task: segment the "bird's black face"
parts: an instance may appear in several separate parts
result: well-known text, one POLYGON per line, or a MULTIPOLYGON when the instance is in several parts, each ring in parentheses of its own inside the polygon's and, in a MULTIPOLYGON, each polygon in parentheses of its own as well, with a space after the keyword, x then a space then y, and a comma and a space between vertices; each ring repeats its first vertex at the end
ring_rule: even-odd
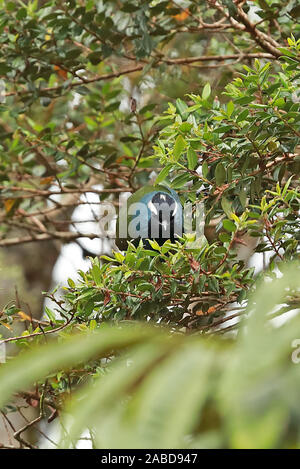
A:
POLYGON ((161 246, 169 238, 173 243, 175 239, 174 230, 174 218, 178 209, 178 205, 172 196, 162 192, 157 192, 148 203, 149 214, 148 223, 148 231, 149 239, 155 239, 161 246))

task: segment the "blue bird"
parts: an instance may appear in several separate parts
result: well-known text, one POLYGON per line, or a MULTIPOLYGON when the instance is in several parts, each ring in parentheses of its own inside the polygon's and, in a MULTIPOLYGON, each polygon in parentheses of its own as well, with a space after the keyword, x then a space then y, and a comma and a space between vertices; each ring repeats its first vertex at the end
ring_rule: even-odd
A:
POLYGON ((179 197, 175 191, 162 185, 152 186, 148 185, 140 189, 130 196, 120 210, 117 225, 116 244, 120 250, 126 250, 128 245, 126 241, 130 241, 137 246, 140 240, 143 239, 143 244, 146 249, 152 249, 147 239, 154 240, 161 246, 167 240, 174 242, 178 236, 182 236, 183 230, 183 209, 179 197))

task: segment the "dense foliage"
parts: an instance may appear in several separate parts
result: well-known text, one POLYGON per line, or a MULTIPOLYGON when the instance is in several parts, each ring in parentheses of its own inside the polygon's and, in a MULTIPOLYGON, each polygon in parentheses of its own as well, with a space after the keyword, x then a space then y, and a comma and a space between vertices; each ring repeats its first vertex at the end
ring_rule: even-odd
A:
MULTIPOLYGON (((300 419, 298 399, 300 350, 300 340, 295 341, 295 331, 299 330, 299 314, 280 327, 276 327, 274 307, 281 303, 289 311, 299 304, 299 263, 284 271, 282 278, 263 282, 250 302, 247 312, 250 316, 242 322, 237 340, 170 334, 162 328, 153 328, 131 325, 115 328, 104 326, 98 330, 90 330, 64 340, 53 341, 37 349, 33 349, 13 360, 0 370, 1 388, 0 405, 4 404, 13 393, 38 381, 40 392, 20 392, 27 402, 35 402, 40 409, 38 421, 47 418, 51 421, 55 412, 59 412, 63 425, 58 434, 62 447, 73 447, 82 436, 91 440, 92 448, 277 448, 299 448, 299 423, 300 419)), ((8 417, 13 409, 11 405, 4 408, 8 417)), ((19 442, 29 444, 18 434, 19 442)))
POLYGON ((173 245, 168 241, 161 248, 156 242, 152 242, 153 252, 131 245, 124 255, 116 251, 114 259, 104 258, 109 263, 101 266, 96 259, 89 274, 82 273, 82 286, 76 287, 72 284, 67 297, 76 311, 75 315, 85 320, 96 315, 96 319, 140 319, 149 316, 155 320, 161 319, 171 324, 189 325, 195 329, 204 322, 203 313, 211 312, 205 320, 211 322, 214 316, 226 313, 229 303, 244 301, 246 291, 253 282, 253 269, 245 268, 244 262, 239 259, 238 245, 251 245, 251 237, 257 240, 255 252, 272 252, 269 268, 273 271, 275 267, 275 259, 297 259, 299 247, 299 207, 298 176, 300 164, 298 150, 300 132, 299 105, 297 98, 298 83, 297 61, 291 65, 289 60, 284 59, 279 77, 269 74, 270 63, 262 66, 257 61, 253 70, 246 66, 246 73, 227 86, 226 93, 231 99, 226 106, 220 106, 219 102, 210 103, 208 87, 204 88, 202 96, 192 96, 193 102, 190 107, 178 99, 175 106, 171 105, 161 121, 167 123, 160 132, 155 149, 155 155, 164 166, 156 181, 164 181, 182 194, 182 200, 205 206, 206 223, 219 216, 214 242, 208 246, 201 238, 193 241, 191 233, 186 237, 186 241, 173 245), (191 316, 186 314, 191 303, 193 307, 191 316), (194 170, 201 164, 201 174, 194 170))

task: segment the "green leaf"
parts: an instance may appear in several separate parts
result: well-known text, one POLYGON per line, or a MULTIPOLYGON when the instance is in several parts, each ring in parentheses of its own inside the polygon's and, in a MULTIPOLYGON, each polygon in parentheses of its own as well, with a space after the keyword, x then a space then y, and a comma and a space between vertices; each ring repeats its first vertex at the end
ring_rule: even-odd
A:
POLYGON ((100 268, 97 264, 93 264, 91 271, 92 273, 93 278, 96 284, 97 285, 101 285, 103 280, 102 273, 100 268))
POLYGON ((177 162, 187 145, 185 139, 180 135, 178 135, 176 139, 173 151, 173 159, 177 162))
POLYGON ((19 20, 26 18, 27 14, 27 9, 23 7, 19 9, 16 15, 16 18, 19 20))
POLYGON ((114 255, 116 260, 120 263, 122 264, 124 262, 125 256, 119 252, 115 251, 114 250, 114 255))
POLYGON ((231 232, 235 232, 237 228, 236 227, 236 226, 233 221, 226 219, 222 221, 223 225, 223 226, 226 231, 231 232))
POLYGON ((227 105, 227 114, 228 118, 230 118, 234 110, 234 105, 233 101, 230 101, 227 105))
POLYGON ((157 242, 158 241, 152 240, 149 239, 149 243, 150 245, 154 250, 161 251, 161 247, 160 246, 157 242))
POLYGON ((28 388, 34 382, 52 373, 56 370, 71 367, 83 361, 87 361, 96 356, 100 356, 112 348, 121 349, 127 346, 131 343, 138 343, 143 341, 151 331, 145 329, 141 329, 136 326, 131 329, 127 329, 125 334, 115 329, 105 329, 107 330, 86 334, 76 335, 60 342, 54 341, 41 348, 34 347, 29 351, 20 355, 17 359, 10 362, 1 367, 0 374, 1 389, 0 398, 0 409, 13 394, 19 390, 28 388))
POLYGON ((249 113, 248 109, 246 109, 242 111, 237 117, 236 122, 238 123, 244 121, 248 117, 249 113))
POLYGON ((196 152, 192 149, 194 148, 189 147, 188 152, 187 150, 188 167, 190 170, 194 170, 197 165, 198 161, 198 157, 196 152))
POLYGON ((214 129, 214 133, 225 133, 232 130, 232 125, 222 125, 224 126, 217 127, 214 129))
POLYGON ((219 162, 216 167, 215 172, 216 185, 221 186, 224 182, 226 179, 226 171, 224 166, 222 162, 219 162))
POLYGON ((75 286, 75 283, 70 277, 67 281, 69 286, 72 288, 76 287, 75 286))
POLYGON ((95 330, 97 326, 97 324, 96 320, 92 319, 89 324, 90 331, 91 330, 95 330))
POLYGON ((237 98, 236 97, 235 102, 241 105, 249 104, 250 103, 254 101, 255 99, 255 97, 253 96, 245 96, 243 97, 237 98))
POLYGON ((151 104, 146 105, 140 109, 139 114, 145 114, 145 113, 154 109, 156 105, 155 103, 151 103, 151 104))
POLYGON ((56 318, 54 312, 51 311, 50 308, 49 309, 46 305, 45 308, 45 313, 49 319, 50 321, 55 322, 56 318))
POLYGON ((181 124, 179 128, 180 131, 186 133, 190 131, 193 126, 194 125, 188 122, 185 122, 181 124))
POLYGON ((202 174, 204 178, 206 178, 208 174, 209 170, 208 164, 205 160, 202 165, 202 174))
POLYGON ((202 96, 203 100, 207 100, 209 97, 211 93, 211 88, 210 83, 206 83, 204 87, 202 92, 202 96))
POLYGON ((164 181, 166 178, 170 173, 172 169, 173 165, 170 163, 164 167, 158 175, 155 182, 155 185, 157 185, 164 181))
POLYGON ((103 60, 102 51, 94 51, 88 55, 88 60, 93 64, 91 65, 96 65, 102 61, 103 60))
POLYGON ((178 111, 181 116, 184 116, 185 113, 188 109, 188 107, 186 103, 179 98, 176 101, 176 107, 178 111))
POLYGON ((2 62, 1 64, 0 62, 0 75, 5 75, 9 72, 11 71, 11 67, 6 64, 2 62))
POLYGON ((231 212, 232 212, 232 202, 231 202, 224 196, 222 196, 221 203, 221 205, 224 211, 227 216, 228 217, 229 217, 231 212))
POLYGON ((191 179, 191 175, 188 173, 184 173, 179 175, 172 181, 171 185, 173 189, 178 189, 182 187, 191 179))

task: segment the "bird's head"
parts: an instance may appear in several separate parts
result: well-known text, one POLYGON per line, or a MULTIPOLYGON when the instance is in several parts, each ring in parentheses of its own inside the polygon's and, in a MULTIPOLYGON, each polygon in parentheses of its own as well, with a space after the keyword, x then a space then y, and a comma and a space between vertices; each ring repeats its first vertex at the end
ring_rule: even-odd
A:
POLYGON ((183 230, 183 209, 179 197, 175 191, 160 185, 158 186, 145 186, 130 196, 125 204, 120 211, 117 223, 117 234, 116 243, 119 248, 123 250, 127 249, 127 241, 132 241, 136 246, 142 238, 145 248, 151 248, 149 244, 146 240, 148 239, 157 241, 160 246, 169 239, 174 242, 178 236, 182 236, 183 230))

